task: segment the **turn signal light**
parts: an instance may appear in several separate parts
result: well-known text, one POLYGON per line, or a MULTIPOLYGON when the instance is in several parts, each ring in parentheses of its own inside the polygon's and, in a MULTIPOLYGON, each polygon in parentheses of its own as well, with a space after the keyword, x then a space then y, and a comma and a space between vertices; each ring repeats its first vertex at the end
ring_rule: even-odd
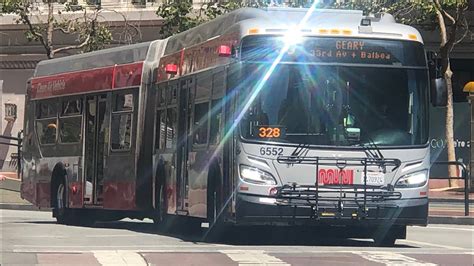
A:
POLYGON ((168 74, 177 74, 177 65, 175 64, 167 64, 165 67, 165 72, 168 74))

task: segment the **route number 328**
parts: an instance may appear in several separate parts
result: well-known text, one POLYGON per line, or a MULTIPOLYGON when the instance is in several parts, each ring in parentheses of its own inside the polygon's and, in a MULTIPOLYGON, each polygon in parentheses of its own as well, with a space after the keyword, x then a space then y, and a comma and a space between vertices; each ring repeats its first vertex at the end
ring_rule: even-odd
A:
POLYGON ((283 155, 283 148, 279 148, 265 147, 261 147, 260 150, 260 154, 263 155, 275 155, 273 156, 279 155, 283 155))
POLYGON ((258 136, 261 138, 280 138, 281 136, 281 129, 277 127, 259 127, 258 130, 259 131, 258 136))

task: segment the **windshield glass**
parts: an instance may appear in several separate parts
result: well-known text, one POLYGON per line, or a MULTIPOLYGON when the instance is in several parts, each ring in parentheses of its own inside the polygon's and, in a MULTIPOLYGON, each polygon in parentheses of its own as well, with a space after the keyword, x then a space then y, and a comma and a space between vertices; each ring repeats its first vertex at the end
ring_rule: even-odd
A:
MULTIPOLYGON (((364 66, 342 66, 299 64, 279 64, 265 83, 241 122, 241 135, 246 139, 300 144, 349 146, 373 143, 383 146, 416 145, 426 144, 428 138, 427 117, 427 70, 402 68, 388 68, 364 66)), ((263 75, 271 66, 267 63, 246 63, 244 73, 249 81, 245 95, 250 95, 263 75)))

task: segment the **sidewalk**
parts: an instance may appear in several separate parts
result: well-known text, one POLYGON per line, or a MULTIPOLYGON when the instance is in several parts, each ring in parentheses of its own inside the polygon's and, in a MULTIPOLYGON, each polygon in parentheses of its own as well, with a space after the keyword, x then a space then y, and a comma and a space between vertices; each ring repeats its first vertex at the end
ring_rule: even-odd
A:
MULTIPOLYGON (((470 215, 466 217, 464 215, 464 194, 462 189, 436 188, 431 188, 429 193, 430 199, 429 212, 429 216, 428 220, 429 224, 451 224, 474 225, 474 193, 470 192, 470 215)), ((3 180, 0 179, 0 209, 36 210, 40 210, 37 207, 22 199, 19 192, 20 188, 20 182, 18 179, 8 177, 3 180)), ((48 211, 48 209, 40 209, 43 211, 48 211)))

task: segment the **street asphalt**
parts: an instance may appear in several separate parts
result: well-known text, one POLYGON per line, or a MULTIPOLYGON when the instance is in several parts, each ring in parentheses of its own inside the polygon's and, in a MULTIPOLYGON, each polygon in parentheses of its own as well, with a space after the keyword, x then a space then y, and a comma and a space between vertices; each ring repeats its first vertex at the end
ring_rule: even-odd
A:
POLYGON ((289 229, 267 227, 263 228, 241 228, 231 230, 228 236, 218 241, 202 241, 201 233, 181 233, 183 228, 178 228, 170 233, 156 232, 150 220, 140 221, 126 219, 118 222, 98 223, 91 227, 57 225, 49 212, 10 210, 0 210, 1 249, 0 264, 5 265, 119 265, 297 265, 465 265, 473 266, 474 261, 474 227, 462 225, 431 225, 427 227, 409 227, 406 240, 397 240, 395 247, 385 248, 376 247, 370 240, 352 239, 338 239, 320 236, 318 232, 304 233, 289 229))

